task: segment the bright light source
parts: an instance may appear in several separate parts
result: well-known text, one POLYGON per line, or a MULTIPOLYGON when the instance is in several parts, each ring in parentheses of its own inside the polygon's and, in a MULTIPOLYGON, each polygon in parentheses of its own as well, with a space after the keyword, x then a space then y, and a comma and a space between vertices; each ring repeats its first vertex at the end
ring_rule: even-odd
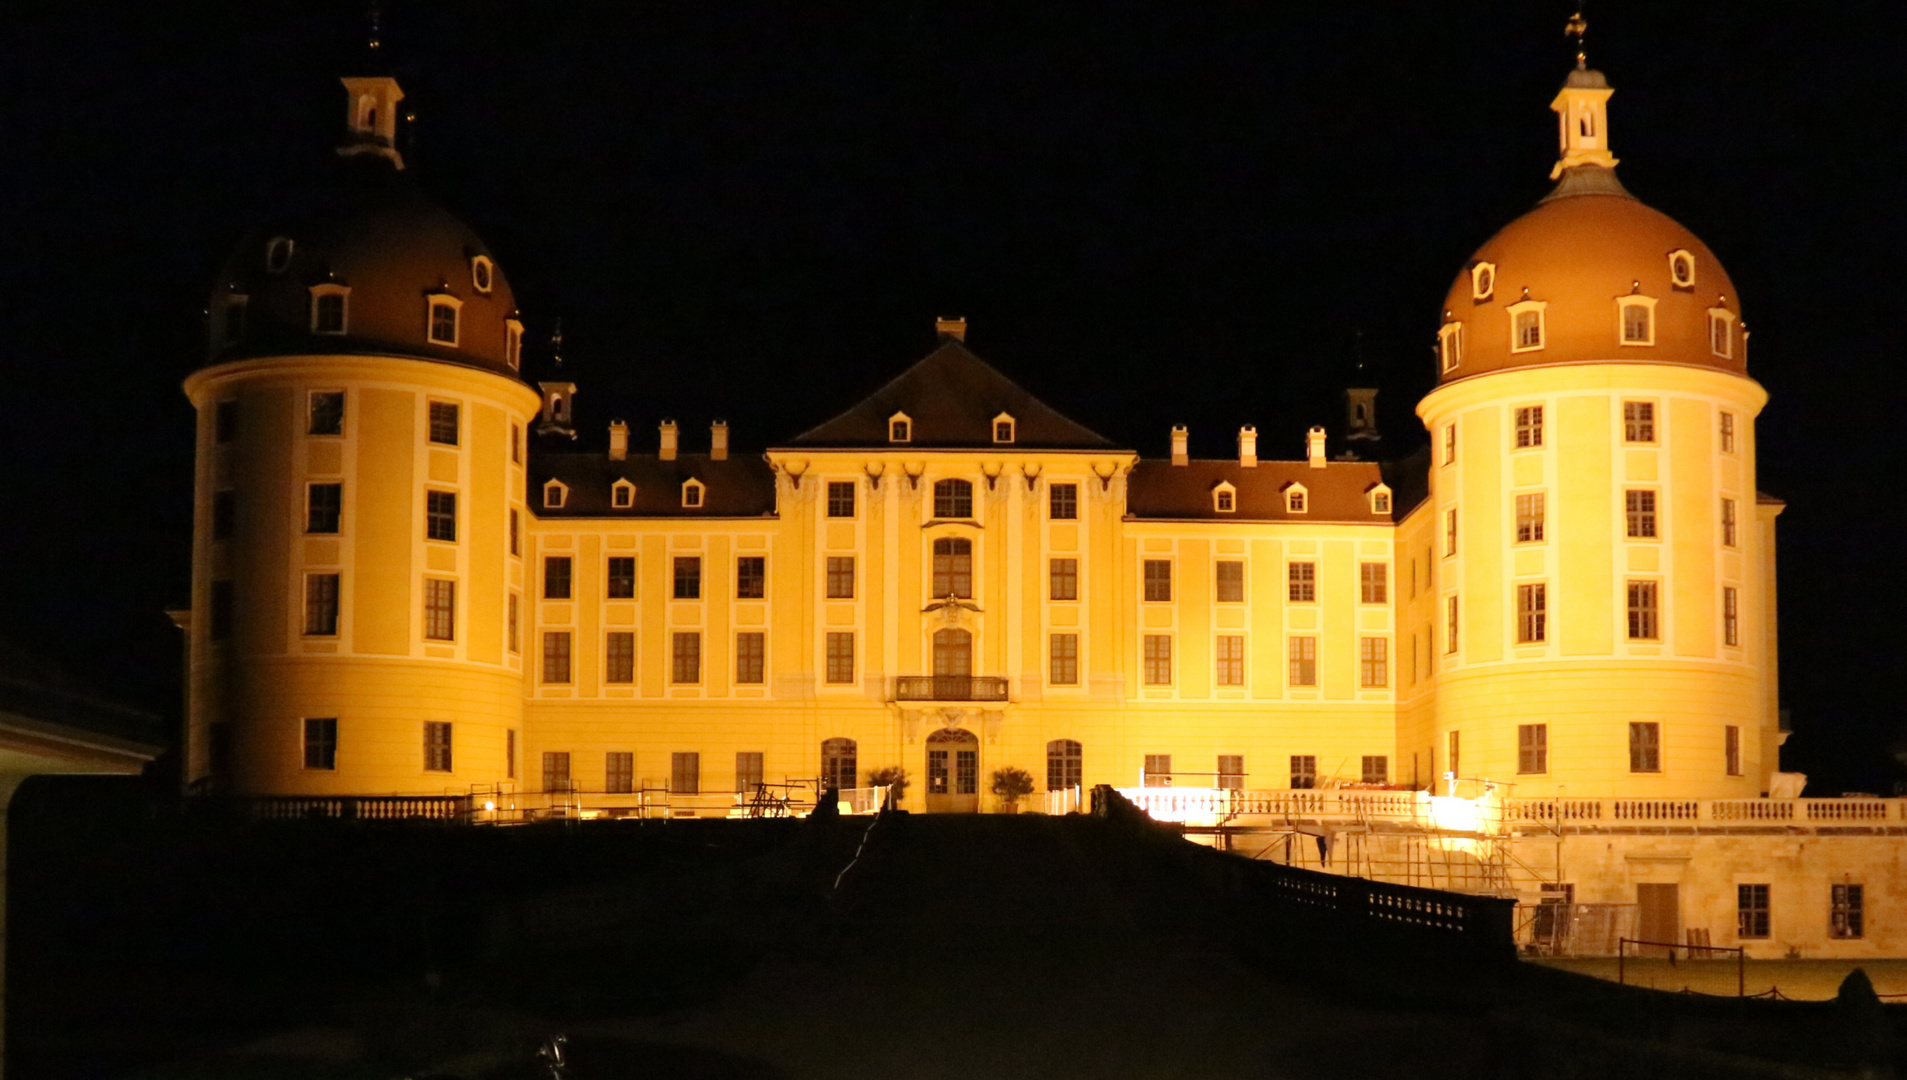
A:
POLYGON ((1480 816, 1478 801, 1452 796, 1431 796, 1430 801, 1430 817, 1434 827, 1452 831, 1477 832, 1480 816))

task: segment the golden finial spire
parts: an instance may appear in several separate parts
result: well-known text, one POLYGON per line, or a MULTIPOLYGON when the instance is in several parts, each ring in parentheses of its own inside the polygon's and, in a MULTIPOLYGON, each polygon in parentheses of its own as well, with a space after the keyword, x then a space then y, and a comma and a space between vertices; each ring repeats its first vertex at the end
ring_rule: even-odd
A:
POLYGON ((1578 70, 1586 68, 1586 54, 1583 44, 1583 40, 1588 25, 1579 8, 1571 17, 1566 24, 1565 31, 1566 35, 1575 39, 1577 51, 1576 61, 1578 70))

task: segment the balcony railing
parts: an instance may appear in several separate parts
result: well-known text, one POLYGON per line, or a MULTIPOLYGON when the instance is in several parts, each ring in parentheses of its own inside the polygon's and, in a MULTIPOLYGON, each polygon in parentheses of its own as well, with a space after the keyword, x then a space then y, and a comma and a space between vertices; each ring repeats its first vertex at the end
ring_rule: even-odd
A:
POLYGON ((901 676, 897 678, 895 701, 958 701, 1003 702, 1008 700, 1008 680, 1004 677, 970 676, 901 676))

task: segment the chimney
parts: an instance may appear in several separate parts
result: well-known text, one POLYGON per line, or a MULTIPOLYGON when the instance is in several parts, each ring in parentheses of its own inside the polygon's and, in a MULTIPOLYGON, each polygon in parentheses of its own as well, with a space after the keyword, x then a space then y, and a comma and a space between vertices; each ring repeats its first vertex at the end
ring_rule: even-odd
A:
POLYGON ((711 440, 710 461, 725 461, 728 456, 728 426, 726 421, 713 421, 711 428, 711 440))
POLYGON ((666 461, 676 460, 678 445, 678 426, 676 422, 670 419, 664 419, 660 425, 660 439, 659 460, 666 461))
POLYGON ((628 425, 622 419, 612 420, 609 426, 609 461, 623 461, 627 459, 628 443, 628 425))
POLYGON ((1258 462, 1256 446, 1257 434, 1255 426, 1247 425, 1240 428, 1238 439, 1240 467, 1245 468, 1255 468, 1258 462))
POLYGON ((1174 466, 1186 466, 1189 460, 1188 449, 1188 428, 1183 425, 1173 426, 1171 433, 1171 461, 1174 466))
POLYGON ((1320 469, 1326 467, 1325 444, 1326 435, 1324 427, 1314 426, 1309 429, 1307 438, 1308 448, 1308 462, 1311 468, 1320 469))
POLYGON ((936 330, 941 340, 952 340, 964 342, 967 328, 967 320, 963 317, 950 319, 945 317, 936 319, 936 330))

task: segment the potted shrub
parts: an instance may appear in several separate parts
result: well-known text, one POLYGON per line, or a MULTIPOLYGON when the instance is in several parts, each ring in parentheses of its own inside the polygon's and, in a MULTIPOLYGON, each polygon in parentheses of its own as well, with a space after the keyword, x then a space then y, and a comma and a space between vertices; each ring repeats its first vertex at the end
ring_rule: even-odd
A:
POLYGON ((1034 792, 1034 778, 1026 770, 1013 766, 1005 766, 995 770, 992 775, 991 791, 1000 801, 1003 813, 1017 813, 1019 801, 1034 792))
POLYGON ((887 766, 882 768, 869 771, 867 775, 868 785, 872 787, 886 786, 890 789, 884 805, 884 809, 897 809, 903 799, 908 783, 907 771, 902 766, 887 766))

